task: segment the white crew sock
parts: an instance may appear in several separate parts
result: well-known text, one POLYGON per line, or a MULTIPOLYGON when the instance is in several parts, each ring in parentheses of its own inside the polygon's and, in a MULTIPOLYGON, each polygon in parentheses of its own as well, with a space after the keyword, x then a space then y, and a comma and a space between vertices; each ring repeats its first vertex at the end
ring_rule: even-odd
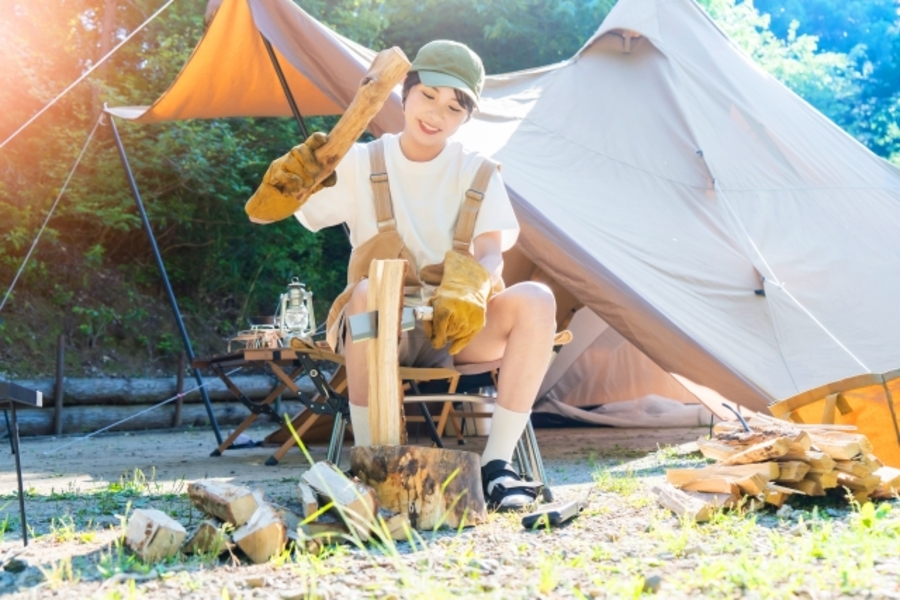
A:
POLYGON ((360 406, 350 403, 350 414, 355 446, 370 446, 371 444, 369 421, 369 410, 368 406, 360 406))
POLYGON ((522 413, 509 410, 497 404, 494 409, 491 425, 491 432, 481 458, 481 467, 493 460, 502 460, 506 462, 511 461, 516 444, 520 438, 530 417, 531 411, 522 413))

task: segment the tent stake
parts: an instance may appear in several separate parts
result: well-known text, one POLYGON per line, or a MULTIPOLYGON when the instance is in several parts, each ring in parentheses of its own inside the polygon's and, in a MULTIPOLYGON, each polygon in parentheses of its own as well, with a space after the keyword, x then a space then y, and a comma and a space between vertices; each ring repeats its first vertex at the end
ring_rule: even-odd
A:
POLYGON ((268 54, 292 112, 297 122, 304 140, 309 137, 309 134, 302 116, 296 103, 282 69, 269 40, 260 34, 262 38, 268 54))
MULTIPOLYGON (((110 116, 110 123, 114 138, 134 197, 158 267, 188 358, 193 362, 195 356, 173 291, 160 253, 138 188, 116 125, 114 117, 110 116)), ((199 370, 194 366, 193 372, 201 393, 218 445, 222 444, 222 437, 211 403, 210 399, 199 370)))

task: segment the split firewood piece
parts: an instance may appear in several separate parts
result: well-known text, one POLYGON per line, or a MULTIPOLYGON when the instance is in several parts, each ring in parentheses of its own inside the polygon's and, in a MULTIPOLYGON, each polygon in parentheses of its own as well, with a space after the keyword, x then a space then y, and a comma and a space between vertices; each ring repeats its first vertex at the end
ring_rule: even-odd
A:
POLYGON ((203 521, 194 529, 181 548, 181 551, 186 554, 208 554, 218 555, 224 552, 233 546, 229 539, 228 535, 223 531, 223 522, 216 519, 208 519, 203 521))
POLYGON ((856 443, 860 447, 860 452, 867 455, 873 453, 874 449, 868 437, 864 434, 855 432, 823 431, 815 431, 811 430, 810 433, 814 443, 822 442, 837 445, 856 443))
POLYGON ((392 540, 397 541, 407 541, 411 533, 412 526, 408 517, 406 514, 394 512, 383 508, 379 508, 378 513, 378 535, 382 537, 386 536, 392 540))
POLYGON ((128 522, 125 533, 125 543, 145 562, 152 562, 174 556, 178 551, 186 536, 186 531, 182 525, 163 512, 155 509, 135 509, 128 522))
POLYGON ((740 494, 740 490, 736 484, 731 480, 719 477, 711 477, 704 479, 698 479, 679 486, 681 490, 688 492, 700 492, 720 494, 736 495, 740 494))
POLYGON ((374 526, 374 517, 377 505, 374 491, 367 485, 358 481, 351 480, 330 462, 324 461, 315 464, 300 477, 304 482, 313 488, 317 494, 326 498, 335 505, 333 511, 338 514, 347 526, 358 535, 361 541, 367 541, 374 526))
POLYGON ((783 456, 789 451, 791 442, 790 438, 782 437, 778 437, 760 443, 750 447, 721 461, 722 465, 733 465, 767 461, 783 456))
POLYGON ((258 507, 258 503, 252 491, 248 488, 227 483, 210 480, 202 480, 191 483, 188 487, 188 494, 193 504, 199 509, 208 515, 215 517, 232 525, 238 527, 247 523, 258 507))
POLYGON ((710 459, 719 461, 729 457, 749 447, 745 445, 736 445, 724 444, 716 441, 699 438, 696 443, 703 456, 710 459))
POLYGON ((777 460, 782 461, 789 461, 800 460, 809 464, 810 468, 808 473, 824 473, 833 471, 835 467, 835 461, 828 455, 822 452, 810 450, 802 453, 790 452, 777 460))
POLYGON ((301 514, 304 520, 309 519, 316 513, 318 512, 320 508, 315 490, 305 482, 302 481, 298 483, 298 497, 301 507, 301 514))
POLYGON ((823 489, 830 489, 838 486, 838 478, 839 472, 835 471, 828 473, 808 473, 806 477, 807 480, 811 480, 819 484, 823 489))
POLYGON ((824 490, 821 485, 814 481, 809 479, 805 479, 797 482, 780 483, 779 485, 810 496, 820 496, 825 495, 824 490))
POLYGON ((845 487, 853 491, 864 491, 870 493, 877 489, 881 481, 880 477, 874 474, 866 477, 859 477, 843 472, 835 472, 835 478, 836 482, 835 487, 845 487))
POLYGON ((234 532, 233 539, 236 545, 256 564, 264 563, 274 556, 282 552, 285 546, 287 538, 286 534, 287 530, 282 513, 265 503, 258 507, 249 520, 234 532))
POLYGON ((860 478, 865 478, 871 475, 878 468, 876 464, 866 460, 841 460, 835 461, 835 470, 860 478))
POLYGON ((882 466, 872 474, 879 477, 879 484, 875 490, 871 494, 873 498, 886 499, 893 498, 900 490, 900 469, 882 466))
POLYGON ((667 482, 679 487, 696 480, 712 477, 721 477, 737 481, 757 474, 767 481, 780 478, 780 464, 774 462, 750 463, 749 464, 728 466, 714 465, 697 469, 670 469, 666 471, 667 482))
POLYGON ((811 447, 812 441, 809 435, 804 431, 786 422, 780 423, 764 424, 751 427, 750 431, 746 431, 741 423, 727 422, 720 422, 713 427, 714 435, 712 440, 725 444, 748 445, 756 445, 775 438, 787 438, 794 448, 805 451, 811 447))
POLYGON ((784 487, 770 482, 764 490, 762 495, 765 503, 773 505, 777 507, 781 507, 791 495, 798 492, 789 488, 784 487))
POLYGON ((803 480, 810 470, 810 464, 799 460, 794 461, 786 461, 778 463, 780 467, 780 475, 775 479, 779 482, 795 482, 803 480))
POLYGON ((865 453, 871 452, 871 446, 866 437, 860 434, 841 433, 831 432, 827 433, 814 431, 810 433, 815 447, 835 460, 850 460, 857 456, 863 451, 863 447, 870 448, 865 453))
POLYGON ((730 494, 709 494, 697 492, 687 492, 679 489, 669 484, 661 484, 653 487, 652 489, 661 505, 671 511, 679 517, 698 522, 708 521, 715 512, 722 508, 732 508, 738 505, 739 499, 730 494))
POLYGON ((487 521, 487 510, 482 487, 479 455, 471 452, 416 446, 356 446, 351 451, 351 468, 366 483, 374 488, 379 504, 389 510, 408 515, 412 526, 418 530, 429 530, 443 525, 452 529, 477 525, 487 521))

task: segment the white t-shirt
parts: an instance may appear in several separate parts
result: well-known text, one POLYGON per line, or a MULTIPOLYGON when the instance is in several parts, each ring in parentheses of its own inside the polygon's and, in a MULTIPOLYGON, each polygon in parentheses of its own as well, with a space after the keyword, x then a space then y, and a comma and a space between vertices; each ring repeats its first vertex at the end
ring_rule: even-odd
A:
MULTIPOLYGON (((481 162, 477 153, 464 149, 461 143, 451 140, 435 159, 425 162, 413 162, 404 157, 399 144, 399 135, 384 134, 385 160, 394 214, 398 232, 420 269, 427 265, 441 263, 446 252, 451 249, 456 222, 465 196, 481 162)), ((356 248, 378 233, 372 187, 370 180, 371 171, 368 150, 365 144, 355 144, 337 167, 337 184, 315 193, 295 215, 302 225, 312 231, 346 222, 350 231, 351 245, 356 248)), ((499 173, 495 171, 486 190, 476 222, 473 239, 484 232, 502 231, 502 251, 511 248, 518 236, 519 226, 499 173)))

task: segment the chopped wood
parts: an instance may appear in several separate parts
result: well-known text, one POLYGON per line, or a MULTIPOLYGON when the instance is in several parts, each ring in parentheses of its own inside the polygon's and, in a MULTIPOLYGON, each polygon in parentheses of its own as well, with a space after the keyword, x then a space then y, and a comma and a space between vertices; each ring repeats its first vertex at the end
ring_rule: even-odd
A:
POLYGON ((301 479, 320 495, 325 497, 335 505, 333 511, 338 514, 347 526, 358 535, 361 541, 367 541, 374 526, 374 517, 377 505, 374 490, 362 482, 349 479, 340 469, 330 462, 322 461, 315 464, 301 476, 301 479))
POLYGON ((811 431, 810 433, 813 438, 814 443, 823 442, 840 445, 841 444, 849 444, 856 443, 863 454, 870 454, 874 452, 874 448, 867 436, 861 433, 851 432, 825 431, 811 431))
POLYGON ((732 508, 738 505, 739 499, 729 494, 707 494, 696 492, 686 492, 668 484, 660 484, 653 487, 652 491, 656 494, 660 504, 682 518, 698 522, 707 521, 719 508, 732 508))
POLYGON ((889 499, 895 497, 900 489, 900 469, 883 466, 872 473, 879 478, 879 484, 876 489, 872 492, 872 498, 889 499))
POLYGON ((680 486, 695 480, 718 476, 735 480, 743 479, 759 473, 766 481, 779 478, 780 470, 780 463, 769 462, 730 466, 714 465, 698 469, 668 469, 666 475, 667 481, 673 485, 680 486))
POLYGON ((778 437, 763 442, 750 447, 721 461, 723 465, 729 465, 744 464, 765 461, 783 456, 787 453, 790 447, 791 440, 785 437, 778 437))
POLYGON ((725 444, 701 438, 696 441, 699 450, 705 457, 715 460, 722 460, 750 447, 745 445, 733 445, 725 444))
POLYGON ((876 464, 866 460, 839 460, 835 462, 835 470, 860 478, 864 478, 869 476, 878 468, 876 464))
POLYGON ((247 523, 258 507, 258 503, 251 490, 245 487, 212 480, 202 480, 191 483, 188 487, 188 494, 193 504, 206 514, 238 527, 247 523))
POLYGON ((836 488, 838 484, 838 477, 839 473, 835 471, 828 473, 808 473, 805 479, 813 481, 820 485, 824 489, 836 488))
POLYGON ((216 519, 208 519, 203 521, 195 528, 182 546, 181 551, 186 554, 197 554, 218 555, 224 552, 233 546, 228 537, 223 530, 223 522, 216 519))
POLYGON ((874 454, 870 453, 865 456, 868 461, 877 465, 877 467, 883 467, 885 466, 883 462, 877 457, 874 454))
POLYGON ((782 461, 802 460, 810 465, 809 473, 824 473, 834 471, 835 461, 830 456, 822 452, 810 450, 803 453, 790 452, 777 460, 782 461))
POLYGON ((304 520, 311 518, 320 508, 315 490, 305 482, 301 481, 298 484, 298 497, 301 508, 301 514, 304 520))
POLYGON ((408 541, 412 528, 409 518, 406 514, 390 511, 383 509, 379 509, 378 513, 379 528, 378 532, 379 536, 387 535, 391 540, 398 541, 408 541))
POLYGON ((881 482, 881 478, 875 474, 864 477, 860 477, 842 472, 835 472, 835 478, 836 482, 835 486, 845 487, 853 491, 860 491, 873 492, 878 487, 881 482))
POLYGON ((816 448, 828 455, 835 460, 848 460, 852 459, 861 453, 862 449, 859 439, 859 434, 855 434, 832 432, 827 433, 819 432, 812 432, 811 437, 816 448))
POLYGON ((779 485, 801 493, 805 495, 815 496, 824 495, 824 491, 818 483, 809 479, 805 479, 799 482, 781 483, 779 485))
POLYGON ((776 480, 780 482, 795 482, 803 480, 804 478, 810 470, 810 465, 806 462, 798 460, 793 461, 788 461, 780 462, 780 473, 776 480))
POLYGON ((287 538, 287 529, 282 515, 272 507, 264 503, 258 507, 249 520, 234 532, 233 539, 235 543, 250 559, 255 564, 265 563, 271 558, 283 551, 287 538))
POLYGON ((174 556, 178 551, 186 535, 186 531, 182 525, 160 510, 152 509, 135 509, 128 522, 125 533, 125 542, 144 562, 153 562, 174 556))
POLYGON ((740 493, 738 486, 731 480, 719 477, 708 477, 710 478, 697 479, 678 486, 682 490, 686 491, 713 493, 736 495, 740 493))
POLYGON ((763 493, 763 498, 765 503, 770 504, 776 507, 781 507, 792 493, 792 490, 776 489, 770 486, 767 486, 763 493))

